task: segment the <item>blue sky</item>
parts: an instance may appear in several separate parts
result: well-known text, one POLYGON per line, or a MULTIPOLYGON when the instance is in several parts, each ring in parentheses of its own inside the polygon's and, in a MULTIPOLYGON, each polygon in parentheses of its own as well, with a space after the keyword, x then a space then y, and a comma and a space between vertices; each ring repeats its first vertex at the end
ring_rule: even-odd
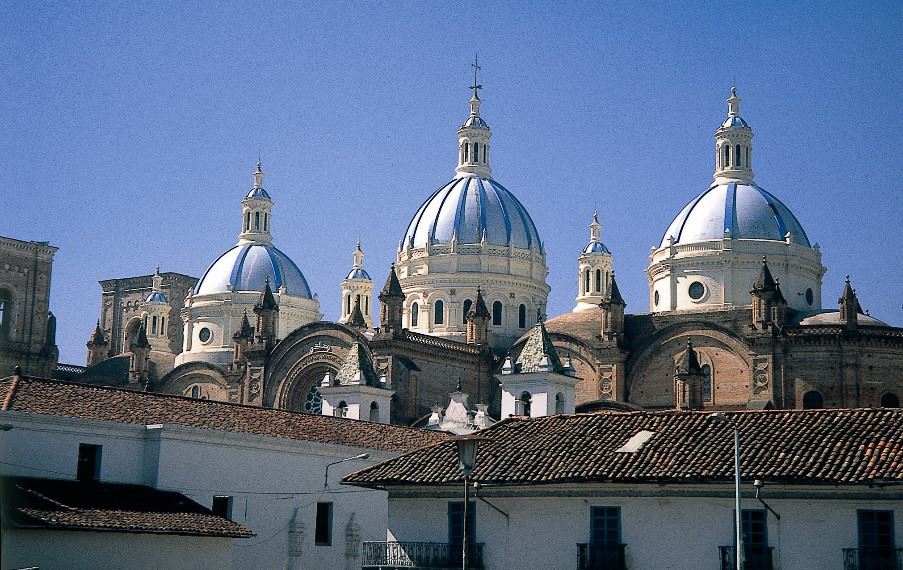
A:
POLYGON ((744 116, 754 129, 756 181, 794 211, 812 241, 821 244, 825 266, 823 305, 833 308, 849 272, 865 309, 892 325, 903 326, 903 273, 895 246, 903 224, 899 151, 903 121, 899 110, 903 80, 903 8, 896 2, 826 3, 575 3, 397 2, 238 3, 12 2, 0 13, 0 168, 5 174, 1 235, 27 240, 47 240, 60 248, 54 263, 51 309, 57 316, 61 362, 84 363, 86 340, 99 313, 99 280, 152 273, 154 266, 197 276, 238 238, 241 202, 260 152, 274 208, 274 243, 295 260, 319 296, 326 319, 339 318, 340 283, 359 237, 367 256, 364 264, 380 287, 409 220, 423 200, 454 175, 457 127, 467 115, 472 57, 479 52, 484 117, 493 129, 493 176, 515 194, 530 212, 547 247, 550 275, 549 315, 571 310, 576 292, 576 256, 586 241, 593 208, 598 209, 628 311, 648 311, 646 269, 649 251, 681 208, 710 184, 713 167, 713 132, 725 115, 730 84, 736 82, 744 116))

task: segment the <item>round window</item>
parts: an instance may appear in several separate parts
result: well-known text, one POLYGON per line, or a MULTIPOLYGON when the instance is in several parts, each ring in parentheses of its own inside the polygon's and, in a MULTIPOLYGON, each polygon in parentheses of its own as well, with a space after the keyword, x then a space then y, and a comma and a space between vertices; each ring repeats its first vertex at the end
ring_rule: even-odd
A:
POLYGON ((654 306, 658 306, 660 302, 660 295, 658 291, 655 291, 654 294, 654 306))
POLYGON ((806 303, 810 306, 813 304, 814 300, 814 294, 812 289, 811 288, 807 288, 805 292, 805 297, 806 303))
POLYGON ((211 340, 213 336, 212 332, 209 328, 205 327, 200 329, 198 337, 201 342, 206 343, 211 340))
POLYGON ((705 286, 700 282, 696 281, 691 283, 688 289, 688 294, 692 300, 698 300, 702 298, 705 292, 705 286))

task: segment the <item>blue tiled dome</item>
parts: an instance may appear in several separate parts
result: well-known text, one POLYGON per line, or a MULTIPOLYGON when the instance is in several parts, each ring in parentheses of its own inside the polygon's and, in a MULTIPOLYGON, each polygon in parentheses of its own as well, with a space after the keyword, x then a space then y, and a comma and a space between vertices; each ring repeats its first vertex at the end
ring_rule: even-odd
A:
POLYGON ((353 269, 347 274, 346 279, 353 279, 372 280, 368 273, 364 269, 360 268, 355 268, 357 269, 353 269))
POLYGON ((254 187, 247 194, 246 198, 260 198, 271 199, 269 195, 265 189, 258 187, 254 187))
POLYGON ((151 302, 168 303, 168 300, 164 294, 158 291, 153 291, 146 297, 145 302, 151 302))
POLYGON ((729 115, 724 121, 721 126, 722 128, 737 127, 741 127, 750 128, 746 121, 738 115, 729 115))
POLYGON ((676 243, 687 243, 725 238, 726 229, 734 239, 754 239, 783 241, 785 236, 789 232, 794 243, 811 247, 807 235, 796 218, 786 206, 772 195, 752 182, 733 182, 713 185, 687 205, 673 221, 663 236, 661 247, 668 246, 669 235, 674 237, 676 243))
POLYGON ((591 241, 586 246, 583 251, 584 254, 593 253, 601 253, 610 254, 610 250, 600 241, 591 241))
POLYGON ((533 221, 524 207, 511 192, 492 179, 475 176, 463 176, 454 179, 439 189, 420 207, 410 223, 405 235, 405 242, 411 247, 423 247, 429 242, 433 244, 450 243, 456 233, 459 244, 480 244, 484 231, 489 244, 543 250, 543 246, 533 221))
POLYGON ((311 299, 312 295, 305 277, 295 264, 289 257, 272 245, 255 243, 253 244, 239 244, 222 254, 206 271, 194 290, 194 294, 208 294, 225 292, 230 290, 235 291, 261 291, 264 285, 267 276, 274 291, 285 285, 287 295, 311 299))

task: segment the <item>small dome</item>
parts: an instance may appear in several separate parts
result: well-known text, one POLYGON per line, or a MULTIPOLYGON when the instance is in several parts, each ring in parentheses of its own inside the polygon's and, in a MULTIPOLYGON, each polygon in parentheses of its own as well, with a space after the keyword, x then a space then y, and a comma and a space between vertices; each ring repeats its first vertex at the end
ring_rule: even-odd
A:
POLYGON ((669 246, 669 237, 673 237, 676 243, 687 243, 725 238, 727 230, 734 239, 755 239, 783 241, 788 231, 794 243, 811 247, 807 235, 796 218, 788 208, 774 196, 752 182, 732 182, 723 184, 716 183, 688 204, 673 221, 663 236, 661 247, 669 246))
MULTIPOLYGON (((800 315, 799 324, 804 325, 839 325, 844 323, 840 317, 840 312, 835 309, 829 309, 825 310, 810 311, 800 315)), ((886 326, 890 326, 883 322, 866 314, 858 313, 857 320, 859 325, 886 326)))
POLYGON ((158 291, 153 291, 146 297, 145 302, 149 302, 168 303, 168 300, 164 294, 158 291))
POLYGON ((347 275, 345 279, 349 279, 372 280, 368 273, 364 269, 360 268, 353 268, 347 275))
POLYGON ((270 244, 251 243, 253 244, 239 244, 222 254, 206 271, 194 290, 195 294, 210 294, 231 291, 262 291, 267 276, 274 291, 284 286, 288 295, 311 299, 312 295, 305 277, 292 260, 278 249, 270 244))
POLYGON ((264 188, 257 187, 253 187, 248 193, 246 197, 247 199, 252 198, 263 198, 271 200, 271 198, 264 188))
POLYGON ((746 121, 741 117, 737 115, 729 115, 724 121, 721 125, 721 128, 740 127, 750 128, 746 121))
POLYGON ((610 250, 600 241, 590 241, 586 246, 583 251, 584 254, 594 253, 598 253, 611 254, 610 250))
POLYGON ((461 128, 474 128, 489 129, 488 125, 481 117, 477 116, 470 116, 464 123, 461 128))
POLYGON ((526 248, 536 248, 542 251, 543 246, 535 226, 528 212, 512 193, 492 179, 475 176, 457 177, 439 189, 420 207, 410 223, 405 236, 405 242, 411 247, 425 247, 427 243, 450 243, 456 234, 459 244, 480 244, 484 231, 488 244, 526 248))

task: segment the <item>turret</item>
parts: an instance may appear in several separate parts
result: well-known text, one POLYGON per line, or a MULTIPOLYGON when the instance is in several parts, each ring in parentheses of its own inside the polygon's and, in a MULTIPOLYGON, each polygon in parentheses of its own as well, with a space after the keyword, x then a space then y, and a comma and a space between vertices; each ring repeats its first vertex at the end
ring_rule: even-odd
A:
POLYGON ((145 327, 142 322, 134 339, 130 344, 129 348, 132 354, 130 370, 130 380, 133 382, 139 382, 146 385, 148 378, 148 368, 151 346, 147 336, 145 327))
POLYGON ((603 342, 615 343, 619 343, 624 334, 625 321, 624 317, 626 305, 617 285, 614 273, 612 271, 607 296, 600 304, 601 312, 600 316, 601 320, 601 327, 600 334, 603 342))
POLYGON ((466 340, 467 344, 472 344, 480 346, 488 346, 489 340, 489 324, 491 319, 491 315, 486 305, 480 288, 478 286, 476 300, 471 307, 471 309, 466 316, 467 322, 467 327, 466 340))
POLYGON ((87 343, 87 366, 92 366, 108 358, 109 356, 109 343, 106 338, 99 319, 95 329, 87 343))
POLYGON ((339 322, 344 323, 349 323, 352 317, 353 307, 357 303, 364 322, 364 328, 372 328, 371 308, 373 284, 369 274, 363 268, 364 254, 359 239, 353 255, 353 266, 341 284, 342 290, 342 315, 339 322))
POLYGON ((700 365, 697 353, 693 348, 691 341, 688 338, 686 350, 678 357, 675 367, 674 382, 675 408, 679 410, 698 409, 703 408, 703 391, 704 373, 700 365))
POLYGON ((858 314, 863 313, 854 289, 852 288, 849 275, 846 276, 844 289, 840 298, 838 301, 839 305, 840 319, 847 329, 852 330, 858 328, 858 314))
POLYGON ((384 287, 382 291, 379 295, 379 300, 381 305, 380 312, 380 335, 395 335, 401 332, 403 323, 403 308, 405 297, 397 277, 394 264, 392 264, 384 287))
POLYGON ((244 363, 249 344, 253 341, 254 333, 254 329, 250 324, 247 313, 247 311, 245 311, 240 324, 239 330, 233 334, 233 343, 234 347, 233 362, 233 367, 236 367, 244 363))
POLYGON ((277 302, 270 287, 269 278, 266 277, 263 291, 260 300, 255 306, 253 310, 257 316, 257 324, 256 328, 257 336, 257 341, 270 347, 274 346, 277 338, 278 328, 279 307, 277 302))
POLYGON ((722 183, 732 181, 753 181, 754 175, 751 165, 752 153, 751 141, 753 137, 752 130, 743 118, 739 116, 740 100, 736 93, 736 87, 731 87, 731 96, 727 99, 728 107, 728 115, 719 128, 715 131, 716 147, 716 160, 714 176, 717 183, 722 183))
POLYGON ((763 256, 760 272, 750 292, 752 303, 752 326, 758 330, 768 330, 771 326, 778 327, 786 323, 787 302, 781 291, 778 281, 773 278, 767 263, 767 258, 763 256))
POLYGON ((590 239, 578 258, 578 294, 574 311, 577 312, 589 309, 599 305, 609 294, 609 285, 612 263, 612 257, 610 251, 600 240, 601 228, 598 218, 597 212, 594 212, 592 221, 589 226, 590 232, 590 239))

